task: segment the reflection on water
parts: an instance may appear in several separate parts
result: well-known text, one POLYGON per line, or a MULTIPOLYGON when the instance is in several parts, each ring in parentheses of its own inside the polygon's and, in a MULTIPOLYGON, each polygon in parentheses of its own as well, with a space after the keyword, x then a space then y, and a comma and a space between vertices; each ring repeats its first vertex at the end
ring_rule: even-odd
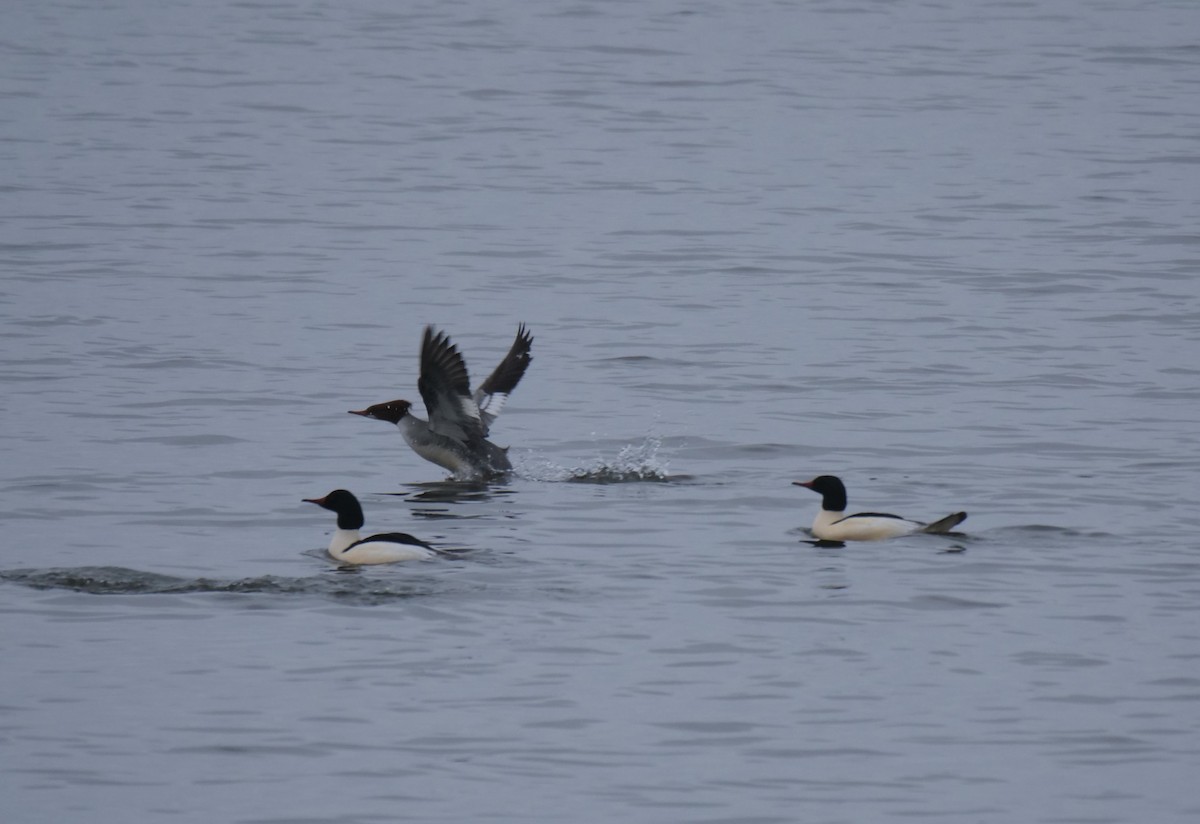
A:
POLYGON ((481 481, 444 480, 411 484, 413 492, 395 492, 382 494, 394 496, 402 496, 411 502, 438 503, 463 503, 487 501, 497 496, 512 494, 511 489, 481 481))

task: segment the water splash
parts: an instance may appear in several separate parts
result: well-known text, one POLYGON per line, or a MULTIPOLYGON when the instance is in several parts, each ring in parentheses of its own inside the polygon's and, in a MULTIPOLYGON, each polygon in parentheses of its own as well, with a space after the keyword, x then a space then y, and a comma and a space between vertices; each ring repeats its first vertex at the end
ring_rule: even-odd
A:
POLYGON ((613 459, 597 458, 590 464, 565 467, 548 461, 539 466, 534 466, 533 462, 525 461, 521 467, 521 474, 538 480, 549 481, 604 484, 639 482, 666 483, 679 480, 684 476, 673 476, 669 474, 667 461, 659 457, 663 438, 656 436, 648 436, 639 444, 626 444, 613 459))

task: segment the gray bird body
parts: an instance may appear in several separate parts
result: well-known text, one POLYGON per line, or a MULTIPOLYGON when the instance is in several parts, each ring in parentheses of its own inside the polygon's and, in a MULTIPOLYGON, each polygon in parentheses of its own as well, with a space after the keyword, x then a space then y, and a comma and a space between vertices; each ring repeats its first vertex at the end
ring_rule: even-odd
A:
POLYGON ((496 420, 509 395, 522 378, 532 359, 530 353, 533 338, 522 323, 509 352, 483 383, 472 392, 469 386, 469 376, 462 356, 444 333, 426 327, 422 341, 418 387, 428 413, 428 419, 421 419, 411 413, 412 404, 404 399, 374 405, 351 413, 396 424, 408 444, 419 456, 448 470, 461 479, 500 475, 513 469, 506 450, 487 439, 491 424, 496 420))

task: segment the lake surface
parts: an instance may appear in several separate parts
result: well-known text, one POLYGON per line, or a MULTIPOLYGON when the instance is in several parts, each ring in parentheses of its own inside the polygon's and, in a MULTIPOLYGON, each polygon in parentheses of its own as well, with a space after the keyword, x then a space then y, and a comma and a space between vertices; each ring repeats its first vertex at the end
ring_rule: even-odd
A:
POLYGON ((223 3, 10 3, 0 41, 1 336, 0 817, 6 822, 746 822, 1194 822, 1200 815, 1200 197, 1200 7, 1189 2, 909 3, 223 3), (408 450, 395 429, 345 412, 416 393, 417 351, 425 323, 448 330, 478 380, 501 358, 522 320, 534 332, 533 365, 492 431, 518 467, 512 479, 483 488, 456 486, 408 450), (807 539, 820 499, 790 483, 830 472, 846 479, 852 507, 929 519, 964 508, 966 534, 824 548, 807 539), (455 552, 431 563, 342 571, 321 558, 334 518, 302 501, 341 486, 361 496, 369 529, 409 531, 455 552))

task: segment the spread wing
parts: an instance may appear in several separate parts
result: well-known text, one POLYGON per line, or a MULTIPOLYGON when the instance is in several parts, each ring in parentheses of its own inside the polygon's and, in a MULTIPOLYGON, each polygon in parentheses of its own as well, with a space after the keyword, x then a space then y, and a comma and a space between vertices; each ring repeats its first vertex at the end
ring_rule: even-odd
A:
POLYGON ((499 415, 505 404, 509 395, 521 380, 532 359, 530 352, 533 338, 523 323, 519 325, 516 337, 508 353, 487 379, 474 391, 473 400, 480 413, 485 432, 499 415))
POLYGON ((439 434, 464 442, 468 442, 484 438, 488 434, 479 409, 469 390, 469 376, 462 356, 444 333, 434 331, 432 326, 427 326, 422 341, 418 387, 428 412, 430 428, 439 434))

